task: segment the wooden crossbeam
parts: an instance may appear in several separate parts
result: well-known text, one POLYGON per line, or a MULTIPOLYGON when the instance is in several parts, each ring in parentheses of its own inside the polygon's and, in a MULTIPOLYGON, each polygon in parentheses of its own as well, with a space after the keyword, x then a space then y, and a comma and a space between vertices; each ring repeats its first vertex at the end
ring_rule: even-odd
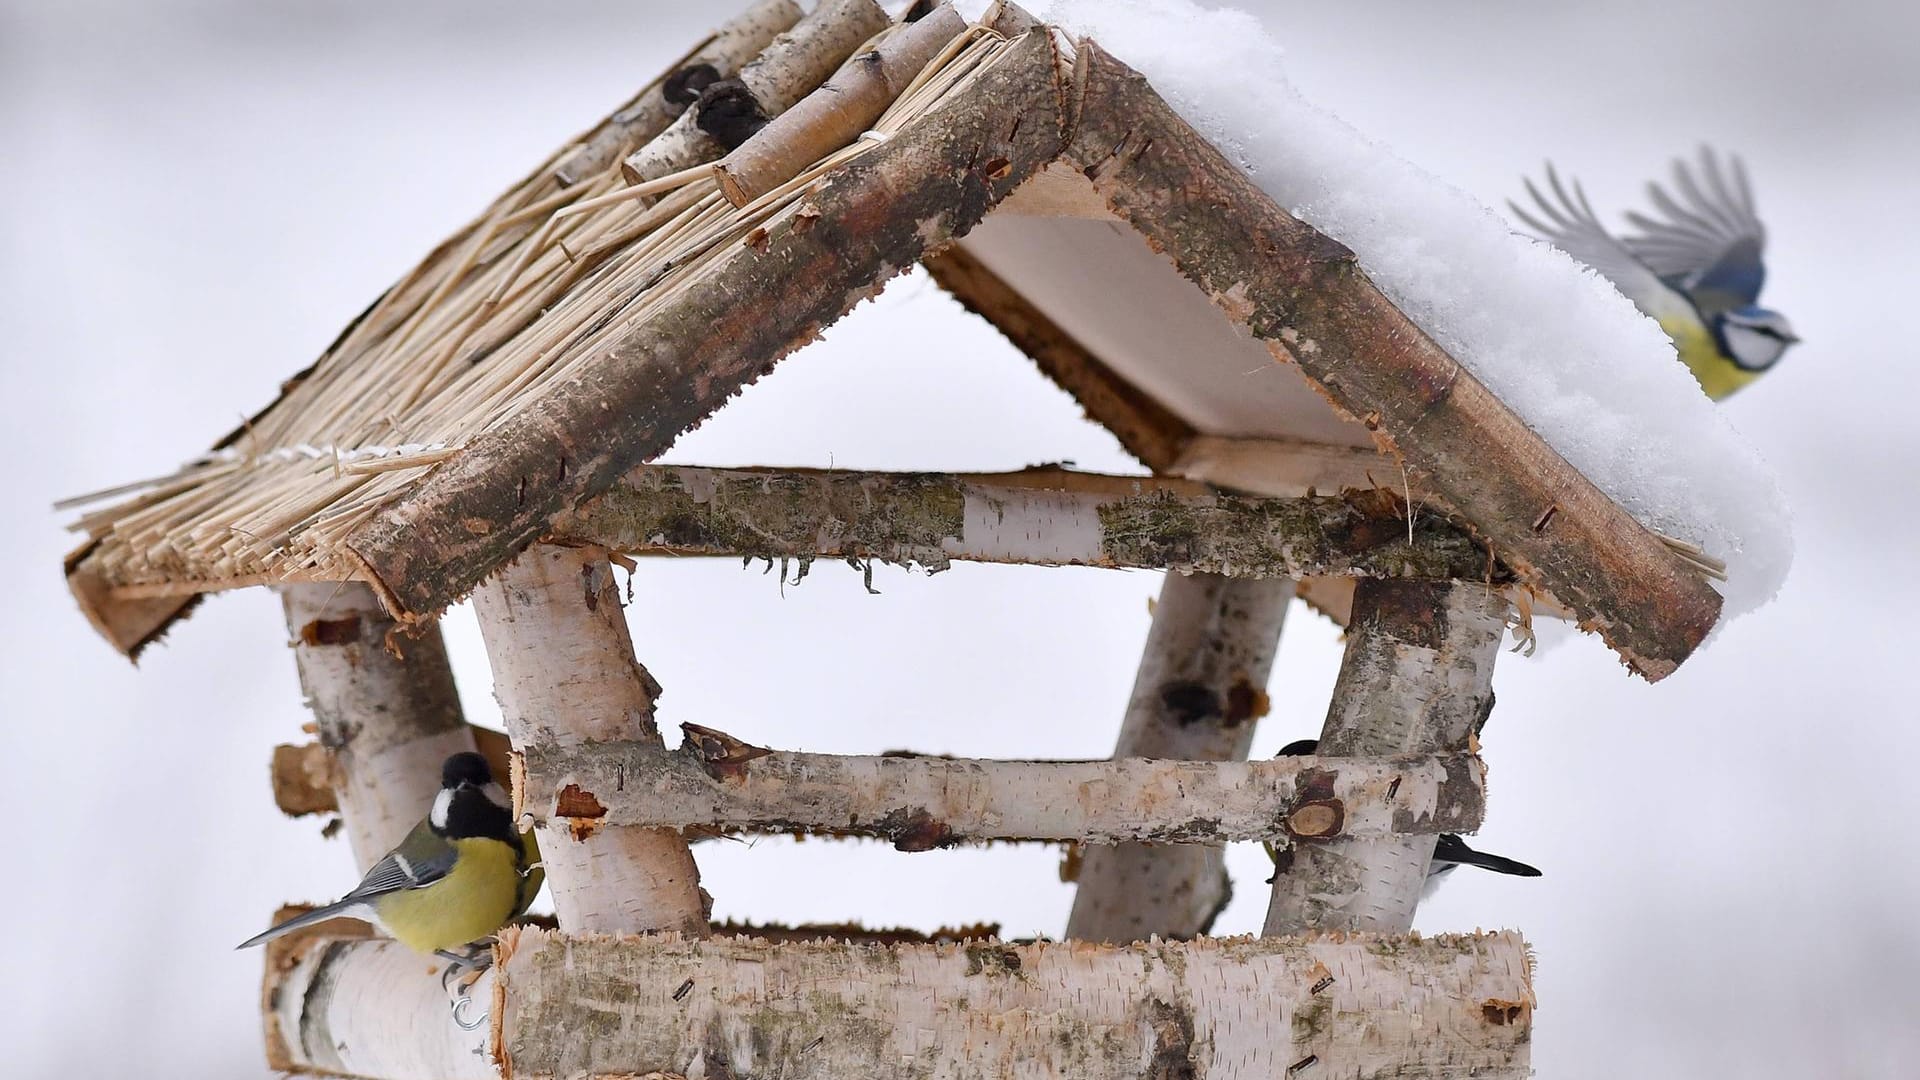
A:
POLYGON ((428 966, 391 941, 313 941, 268 973, 269 1033, 287 1048, 285 1068, 369 1076, 857 1076, 888 1080, 949 1080, 986 1074, 1018 1080, 1052 1077, 1253 1077, 1472 1076, 1496 1080, 1529 1076, 1533 998, 1526 944, 1514 932, 1410 938, 1357 935, 1100 946, 1080 942, 901 944, 783 942, 726 936, 694 941, 671 935, 569 937, 533 928, 506 931, 495 967, 475 989, 478 1002, 492 1001, 492 1022, 463 1033, 448 1020, 446 1000, 428 966))
POLYGON ((1309 840, 1472 831, 1481 819, 1484 773, 1479 759, 1465 753, 1378 759, 1287 758, 1252 762, 1212 762, 1131 758, 1090 761, 1009 761, 922 756, 852 756, 771 751, 706 728, 683 724, 687 737, 681 749, 668 752, 641 741, 562 745, 536 742, 524 748, 527 782, 521 793, 525 810, 542 822, 565 822, 577 829, 604 826, 709 827, 750 831, 821 831, 880 837, 909 852, 987 840, 1149 841, 1163 843, 1211 843, 1285 836, 1309 840))
POLYGON ((1291 498, 1249 498, 1220 494, 1198 483, 1160 478, 1115 476, 1046 468, 999 474, 932 474, 648 465, 632 470, 609 492, 554 521, 555 537, 633 554, 707 555, 787 559, 842 558, 946 567, 953 560, 1040 565, 1158 568, 1246 577, 1358 576, 1505 581, 1508 575, 1466 531, 1433 514, 1414 510, 1384 488, 1291 498))

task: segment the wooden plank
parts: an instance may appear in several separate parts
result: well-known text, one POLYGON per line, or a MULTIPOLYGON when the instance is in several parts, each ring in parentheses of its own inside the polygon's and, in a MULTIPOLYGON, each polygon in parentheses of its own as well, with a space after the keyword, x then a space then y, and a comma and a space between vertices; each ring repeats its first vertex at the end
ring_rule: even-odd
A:
POLYGON ((972 83, 970 92, 942 105, 832 176, 800 208, 771 225, 763 245, 742 246, 685 286, 675 302, 629 334, 573 378, 473 442, 461 456, 438 467, 404 503, 382 510, 345 540, 393 611, 411 619, 433 614, 458 598, 548 529, 556 514, 609 488, 624 472, 660 453, 682 433, 884 284, 888 277, 967 230, 1010 189, 1059 152, 1062 140, 1059 85, 1051 43, 1045 34, 1030 34, 972 83))
POLYGON ((743 556, 776 559, 842 558, 918 564, 937 571, 955 559, 1003 563, 1170 569, 1245 577, 1295 577, 1327 574, 1505 582, 1508 577, 1469 534, 1430 514, 1417 513, 1409 526, 1404 507, 1388 492, 1375 491, 1283 500, 1242 499, 1182 481, 1037 469, 1018 473, 966 475, 644 466, 631 470, 598 499, 555 516, 551 535, 566 542, 590 543, 630 554, 743 556))
POLYGON ((1128 382, 958 244, 921 260, 932 279, 969 309, 996 327, 1009 341, 1033 360, 1042 372, 1078 401, 1088 418, 1111 432, 1126 450, 1155 472, 1165 472, 1194 434, 1192 426, 1143 391, 1128 382))
POLYGON ((853 756, 773 751, 710 729, 683 724, 687 737, 681 749, 668 752, 642 741, 526 745, 525 809, 539 821, 580 827, 633 826, 827 832, 882 837, 902 850, 916 851, 986 840, 1150 841, 1164 843, 1211 843, 1303 834, 1322 841, 1337 837, 1473 831, 1480 819, 1484 768, 1467 753, 1369 759, 1283 758, 1259 762, 1123 759, 1088 761, 1010 761, 901 755, 853 756))
POLYGON ((1350 251, 1289 215, 1177 115, 1141 76, 1088 40, 1075 53, 1082 108, 1066 156, 1086 174, 1113 209, 1279 360, 1297 365, 1339 407, 1368 425, 1383 448, 1406 462, 1412 481, 1461 508, 1523 579, 1540 583, 1610 643, 1634 670, 1653 681, 1667 675, 1694 650, 1717 621, 1721 600, 1704 578, 1536 436, 1519 417, 1396 309, 1364 275, 1350 251))
MULTIPOLYGON (((1368 581, 1356 587, 1345 655, 1319 745, 1323 762, 1390 754, 1441 753, 1466 749, 1493 706, 1492 669, 1505 624, 1507 600, 1475 585, 1368 581)), ((1327 930, 1402 933, 1410 929, 1434 849, 1434 835, 1291 842, 1280 847, 1264 935, 1284 935, 1327 930)))
MULTIPOLYGON (((1267 683, 1293 588, 1292 579, 1264 580, 1236 579, 1209 574, 1171 575, 1165 577, 1113 757, 1244 762, 1259 718, 1268 712, 1267 683)), ((1116 845, 1089 845, 1083 849, 1077 873, 1078 884, 1066 931, 1068 938, 1118 943, 1149 938, 1187 939, 1207 932, 1232 895, 1221 844, 1166 845, 1129 842, 1116 845)))

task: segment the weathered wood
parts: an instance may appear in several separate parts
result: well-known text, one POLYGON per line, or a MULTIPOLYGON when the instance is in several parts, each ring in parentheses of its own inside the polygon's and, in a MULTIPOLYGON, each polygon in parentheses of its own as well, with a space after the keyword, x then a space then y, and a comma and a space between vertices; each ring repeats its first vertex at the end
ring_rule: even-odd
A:
MULTIPOLYGON (((297 816, 338 812, 340 808, 335 788, 342 779, 335 775, 332 753, 321 743, 276 745, 272 757, 272 781, 275 804, 286 815, 297 816)), ((504 732, 467 724, 472 747, 487 759, 494 775, 504 783, 513 773, 510 740, 504 732)))
POLYGON ((1365 421, 1383 447, 1406 462, 1413 482, 1468 510, 1479 530, 1523 579, 1539 581, 1609 642, 1635 671, 1654 681, 1669 673, 1694 650, 1717 620, 1721 599, 1704 578, 1543 442, 1518 416, 1392 305, 1367 278, 1349 250, 1290 216, 1173 112, 1140 75, 1086 40, 1076 54, 1082 104, 1066 156, 1084 171, 1114 210, 1281 361, 1294 363, 1343 410, 1365 421))
MULTIPOLYGON (((361 937, 337 920, 270 944, 262 997, 269 1068, 288 1074, 353 1076, 394 1080, 429 1078, 452 1080, 496 1080, 503 1075, 491 1055, 491 1034, 486 1023, 465 1030, 453 1021, 451 999, 439 980, 444 961, 425 958, 395 941, 361 937)), ((462 1010, 466 1023, 482 1018, 495 1000, 494 975, 488 972, 468 990, 471 1003, 462 1010)))
MULTIPOLYGON (((1508 603, 1502 595, 1475 585, 1369 581, 1357 586, 1345 653, 1319 746, 1323 761, 1394 754, 1436 753, 1464 749, 1493 706, 1492 671, 1505 623, 1508 603)), ((1281 849, 1263 934, 1282 935, 1318 930, 1403 932, 1410 928, 1434 848, 1433 835, 1295 842, 1281 849)), ((1321 786, 1322 779, 1302 779, 1305 787, 1321 786)))
POLYGON ((1107 946, 1067 943, 864 946, 766 943, 743 939, 569 938, 529 929, 510 939, 499 975, 505 1002, 497 1038, 516 1076, 683 1075, 713 1077, 860 1077, 888 1080, 1173 1078, 1259 1080, 1287 1077, 1527 1077, 1533 996, 1525 943, 1513 933, 1384 940, 1369 937, 1237 940, 1107 946))
POLYGON ((822 188, 768 227, 765 246, 740 246, 677 292, 675 300, 566 382, 473 442, 461 456, 436 468, 407 500, 378 512, 344 541, 394 610, 411 619, 434 613, 463 595, 547 529, 555 514, 607 489, 623 472, 657 455, 683 432, 884 284, 888 277, 972 227, 1005 193, 1059 151, 1062 139, 1056 64, 1046 35, 1029 35, 976 78, 969 93, 939 106, 825 180, 822 188))
MULTIPOLYGON (((737 77, 765 117, 780 115, 818 86, 869 39, 889 26, 889 16, 872 0, 823 0, 809 13, 768 45, 758 56, 740 69, 737 77)), ((625 159, 621 172, 630 183, 644 183, 723 156, 730 148, 700 127, 697 107, 685 113, 625 159)))
MULTIPOLYGON (((474 606, 494 675, 496 693, 516 751, 538 746, 585 750, 610 739, 656 749, 661 745, 652 710, 660 687, 636 659, 605 551, 538 544, 484 585, 474 596, 474 606)), ((707 912, 697 870, 686 842, 678 833, 661 829, 578 827, 543 820, 538 837, 560 925, 571 932, 639 932, 675 930, 697 935, 707 932, 707 912)), ((535 760, 515 788, 522 792, 545 785, 544 764, 535 760)))
MULTIPOLYGON (((1293 587, 1291 579, 1245 581, 1208 574, 1166 576, 1113 757, 1241 762, 1247 758, 1257 720, 1268 712, 1267 683, 1293 587)), ((1220 844, 1129 844, 1088 846, 1083 852, 1066 933, 1069 938, 1117 943, 1149 938, 1185 939, 1206 933, 1233 893, 1220 844)))
POLYGON ((957 245, 922 260, 930 276, 965 307, 984 318, 1038 365, 1041 371, 1078 401, 1088 418, 1109 430, 1126 450, 1155 472, 1165 472, 1194 433, 1192 426, 1119 375, 967 251, 957 245))
POLYGON ((928 63, 967 28, 966 20, 948 4, 943 4, 915 22, 897 27, 872 47, 853 56, 821 84, 713 166, 715 177, 725 197, 734 205, 742 207, 858 138, 900 95, 928 63))
POLYGON ((306 583, 282 587, 283 606, 304 693, 315 718, 318 737, 331 758, 329 771, 355 862, 363 873, 395 846, 425 816, 439 790, 441 766, 447 755, 475 749, 473 738, 463 716, 443 638, 437 624, 423 626, 411 635, 395 624, 368 587, 354 583, 306 583))
POLYGON ((705 66, 716 80, 734 77, 744 65, 763 52, 777 35, 792 28, 804 15, 795 0, 763 0, 723 25, 670 69, 667 78, 649 85, 629 103, 588 134, 551 171, 557 183, 565 187, 606 168, 642 143, 657 136, 685 112, 688 102, 665 95, 666 82, 687 69, 705 66))
POLYGON ((641 466, 590 503, 555 516, 552 536, 634 554, 715 555, 807 560, 822 557, 918 564, 937 571, 955 560, 1043 565, 1160 568, 1248 577, 1293 577, 1316 574, 1506 581, 1507 575, 1469 534, 1428 513, 1416 513, 1410 527, 1404 506, 1388 492, 1375 491, 1285 500, 1242 499, 1176 480, 1080 473, 1049 468, 1004 474, 905 474, 815 470, 717 469, 682 466, 641 466))
POLYGON ((899 755, 852 756, 772 751, 696 725, 683 725, 688 736, 682 748, 667 753, 648 741, 555 744, 536 741, 518 748, 526 760, 525 808, 539 821, 580 827, 637 826, 828 832, 883 837, 902 850, 917 851, 981 840, 1151 841, 1169 843, 1215 843, 1305 832, 1317 836, 1375 836, 1470 831, 1478 826, 1483 768, 1467 753, 1337 761, 1292 757, 1257 762, 1156 760, 1012 761, 899 755), (1341 809, 1333 821, 1318 810, 1299 816, 1306 803, 1331 804, 1341 809))
POLYGON ((1198 435, 1184 443, 1176 459, 1160 471, 1238 494, 1266 497, 1294 497, 1309 492, 1332 493, 1350 489, 1392 489, 1415 503, 1446 509, 1430 493, 1413 486, 1396 459, 1372 449, 1286 440, 1198 435))

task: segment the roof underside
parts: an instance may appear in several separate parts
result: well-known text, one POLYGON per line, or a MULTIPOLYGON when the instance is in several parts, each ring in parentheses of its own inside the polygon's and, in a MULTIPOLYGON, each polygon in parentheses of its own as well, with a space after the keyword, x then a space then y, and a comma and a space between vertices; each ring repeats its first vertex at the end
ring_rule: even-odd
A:
MULTIPOLYGON (((1634 668, 1657 678, 1685 658, 1713 624, 1719 600, 1694 569, 1602 495, 1373 290, 1345 250, 1286 215, 1175 115, 1141 78, 1088 42, 1071 43, 1009 7, 991 29, 895 28, 879 51, 938 50, 885 115, 858 124, 884 138, 839 139, 796 160, 827 160, 738 207, 702 172, 668 178, 652 206, 631 197, 621 158, 674 136, 659 82, 547 162, 391 290, 273 404, 201 460, 81 520, 89 541, 68 560, 69 581, 91 619, 121 650, 137 652, 205 591, 286 580, 366 580, 401 619, 433 616, 546 531, 556 515, 600 494, 910 264, 926 259, 937 280, 1004 330, 1151 468, 1267 495, 1379 479, 1421 493, 1477 530, 1520 577, 1605 634, 1634 668)), ((736 32, 744 19, 791 24, 799 15, 786 0, 767 0, 695 51, 772 55, 771 31, 736 32)), ((725 160, 801 148, 819 134, 777 121, 725 160)), ((841 0, 806 18, 842 17, 855 0, 841 0)))

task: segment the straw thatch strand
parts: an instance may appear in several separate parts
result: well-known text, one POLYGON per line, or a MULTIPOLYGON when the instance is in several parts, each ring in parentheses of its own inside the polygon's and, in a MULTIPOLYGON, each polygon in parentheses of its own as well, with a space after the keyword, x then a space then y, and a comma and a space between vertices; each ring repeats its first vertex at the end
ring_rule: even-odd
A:
POLYGON ((621 473, 663 451, 674 439, 928 251, 972 227, 994 203, 1060 150, 1062 133, 1054 54, 1046 34, 1029 34, 976 76, 969 92, 950 96, 754 233, 753 242, 728 248, 692 272, 642 323, 613 326, 593 354, 429 475, 403 503, 375 510, 342 540, 394 609, 418 617, 452 603, 545 530, 558 512, 611 486, 621 473))

